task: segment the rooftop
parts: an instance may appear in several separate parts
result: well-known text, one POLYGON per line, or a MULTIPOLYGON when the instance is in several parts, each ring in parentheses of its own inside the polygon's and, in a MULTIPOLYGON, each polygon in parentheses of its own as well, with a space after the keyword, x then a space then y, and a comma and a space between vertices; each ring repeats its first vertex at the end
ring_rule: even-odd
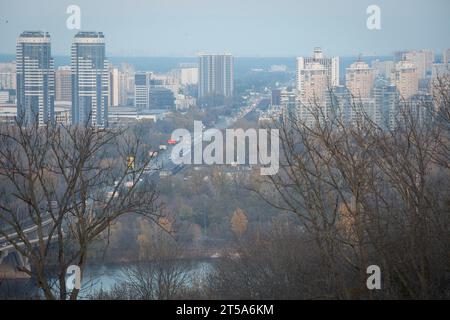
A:
POLYGON ((75 38, 104 38, 104 36, 103 32, 87 31, 80 31, 82 32, 78 32, 75 36, 75 38))
POLYGON ((33 38, 49 38, 50 36, 48 32, 38 31, 25 31, 20 34, 20 37, 33 38))

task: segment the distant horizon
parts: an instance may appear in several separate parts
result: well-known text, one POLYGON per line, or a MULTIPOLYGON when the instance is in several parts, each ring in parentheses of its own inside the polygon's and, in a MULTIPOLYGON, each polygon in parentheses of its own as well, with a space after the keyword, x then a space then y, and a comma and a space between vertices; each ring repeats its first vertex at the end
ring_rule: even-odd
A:
MULTIPOLYGON (((120 67, 120 63, 127 63, 133 66, 136 71, 152 71, 158 73, 165 73, 177 68, 180 63, 188 63, 197 62, 198 57, 194 56, 186 57, 173 57, 139 56, 112 56, 106 55, 107 58, 112 66, 120 67)), ((295 72, 296 66, 296 56, 276 57, 250 57, 234 56, 234 69, 237 76, 252 70, 261 68, 266 70, 273 65, 285 65, 288 72, 295 72)), ((66 66, 70 65, 70 55, 52 55, 55 61, 55 68, 62 66, 66 66)), ((345 70, 348 66, 359 58, 359 55, 351 56, 340 56, 340 69, 345 70)), ((367 63, 378 59, 382 61, 393 60, 394 55, 381 55, 379 56, 360 56, 367 63)), ((15 54, 0 54, 0 61, 5 63, 15 61, 15 54)), ((441 61, 442 54, 435 54, 436 61, 441 61)), ((345 73, 341 72, 341 79, 345 73)))
POLYGON ((342 0, 338 1, 322 0, 311 1, 307 0, 230 0, 226 2, 210 0, 130 0, 125 4, 121 0, 98 1, 79 0, 75 2, 68 0, 53 1, 49 0, 32 1, 28 0, 16 0, 12 2, 0 1, 0 41, 4 54, 14 53, 17 38, 23 30, 42 30, 50 33, 54 55, 64 55, 69 52, 73 37, 79 31, 101 31, 105 36, 109 56, 162 57, 192 57, 201 52, 229 52, 238 57, 290 57, 310 55, 314 46, 322 47, 326 56, 349 56, 361 54, 365 56, 382 56, 392 54, 392 48, 403 48, 409 50, 427 47, 441 53, 450 47, 448 36, 450 4, 449 0, 398 0, 394 1, 378 0, 375 4, 380 8, 380 29, 370 30, 367 26, 369 15, 366 10, 374 4, 372 0, 342 0), (68 14, 66 9, 75 4, 80 10, 80 26, 73 30, 67 27, 68 14))

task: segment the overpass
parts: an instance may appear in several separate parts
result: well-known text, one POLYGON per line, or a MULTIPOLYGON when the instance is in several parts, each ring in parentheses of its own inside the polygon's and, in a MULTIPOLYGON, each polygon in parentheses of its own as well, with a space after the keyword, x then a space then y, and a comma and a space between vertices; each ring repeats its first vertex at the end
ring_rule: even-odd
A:
MULTIPOLYGON (((30 265, 28 259, 22 255, 18 250, 17 252, 17 247, 21 247, 25 246, 25 243, 19 239, 19 234, 16 232, 12 232, 0 238, 0 265, 9 254, 15 254, 17 263, 19 268, 23 268, 30 269, 30 265)), ((38 226, 34 224, 30 224, 21 231, 23 235, 27 237, 28 244, 34 245, 38 243, 39 239, 36 234, 38 226)), ((51 225, 53 221, 48 213, 41 224, 41 227, 46 227, 51 225)), ((44 242, 48 237, 46 236, 43 238, 44 242)))

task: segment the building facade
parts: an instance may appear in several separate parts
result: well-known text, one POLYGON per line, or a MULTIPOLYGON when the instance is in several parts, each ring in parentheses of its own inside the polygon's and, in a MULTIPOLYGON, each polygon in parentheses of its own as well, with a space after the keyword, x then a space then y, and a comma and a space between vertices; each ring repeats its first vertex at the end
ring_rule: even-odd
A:
POLYGON ((71 57, 72 89, 72 123, 77 124, 92 125, 100 127, 106 127, 108 118, 109 92, 109 72, 108 61, 105 56, 105 40, 102 32, 80 32, 75 35, 72 46, 71 57))
POLYGON ((339 57, 329 58, 325 57, 323 53, 322 49, 318 47, 314 49, 313 57, 297 57, 297 89, 300 93, 303 89, 302 73, 304 69, 311 69, 311 65, 321 65, 325 72, 327 80, 327 86, 331 88, 339 85, 339 75, 340 77, 339 68, 339 57))
POLYGON ((6 63, 0 63, 0 89, 7 90, 16 90, 16 63, 14 62, 8 62, 6 63))
POLYGON ((17 101, 17 116, 19 120, 26 124, 38 123, 40 125, 54 121, 54 101, 55 95, 54 62, 51 56, 51 43, 50 36, 47 32, 35 31, 26 31, 21 34, 18 39, 16 49, 17 101))
POLYGON ((199 54, 199 77, 198 92, 199 98, 204 98, 210 96, 215 96, 232 97, 234 86, 233 56, 229 54, 199 54))
POLYGON ((57 69, 55 73, 55 101, 72 101, 72 94, 71 71, 71 66, 62 66, 57 69))
POLYGON ((397 88, 400 94, 401 98, 408 100, 413 96, 418 93, 419 87, 419 75, 416 68, 414 63, 410 61, 404 60, 396 63, 395 67, 391 75, 391 81, 397 88))
POLYGON ((359 60, 352 64, 346 70, 346 85, 353 97, 358 98, 365 99, 371 97, 374 81, 375 73, 373 68, 370 68, 368 64, 364 62, 359 60))
POLYGON ((142 110, 150 108, 150 84, 152 73, 148 72, 136 72, 134 79, 134 91, 135 101, 134 105, 137 110, 142 110))
POLYGON ((110 106, 115 107, 119 106, 121 100, 120 96, 121 90, 121 79, 122 79, 120 70, 117 68, 111 68, 110 71, 110 95, 109 93, 110 99, 110 106))
POLYGON ((434 62, 434 53, 432 50, 422 49, 424 50, 412 51, 407 51, 402 53, 402 60, 406 60, 412 62, 416 68, 418 75, 419 79, 423 79, 427 77, 431 73, 432 69, 432 65, 434 62))

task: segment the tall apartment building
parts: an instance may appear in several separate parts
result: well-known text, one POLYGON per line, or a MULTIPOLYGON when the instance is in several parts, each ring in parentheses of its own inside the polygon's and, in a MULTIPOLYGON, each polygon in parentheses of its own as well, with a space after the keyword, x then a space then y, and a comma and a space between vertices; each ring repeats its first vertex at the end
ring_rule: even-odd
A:
POLYGON ((405 60, 397 62, 393 71, 391 75, 391 81, 397 88, 400 94, 403 99, 410 99, 414 95, 418 93, 419 85, 419 75, 416 67, 414 63, 410 61, 405 60))
POLYGON ((434 62, 434 52, 431 50, 422 49, 424 50, 413 51, 409 51, 403 52, 401 56, 402 60, 406 60, 412 62, 416 67, 419 79, 425 79, 430 72, 431 74, 432 66, 434 62))
POLYGON ((135 89, 134 85, 135 77, 135 70, 130 64, 126 63, 121 63, 119 77, 120 75, 120 79, 119 83, 120 87, 119 101, 120 100, 119 104, 122 106, 134 106, 135 89))
POLYGON ((323 105, 326 100, 327 94, 331 88, 329 85, 329 80, 327 72, 327 68, 322 64, 318 62, 307 63, 298 73, 299 88, 299 99, 302 104, 313 104, 323 105))
POLYGON ((233 56, 229 54, 199 54, 199 73, 198 92, 199 98, 204 98, 210 96, 218 96, 231 97, 233 94, 234 85, 233 56))
POLYGON ((7 90, 16 90, 16 63, 14 62, 7 62, 5 63, 0 63, 0 89, 7 90))
POLYGON ((51 56, 51 43, 50 36, 47 32, 35 31, 25 31, 19 37, 17 41, 16 52, 17 95, 17 115, 18 119, 26 124, 37 123, 41 125, 45 123, 54 121, 54 98, 55 93, 54 82, 54 62, 51 56))
POLYGON ((134 79, 135 102, 134 105, 136 109, 141 110, 150 108, 150 83, 152 76, 152 72, 136 72, 134 79))
POLYGON ((179 70, 179 78, 181 85, 196 85, 198 84, 199 74, 199 69, 197 65, 195 64, 181 64, 179 70))
POLYGON ((119 106, 120 104, 120 92, 121 94, 120 85, 121 77, 120 73, 121 73, 119 69, 117 68, 111 68, 110 71, 110 88, 109 86, 110 92, 109 94, 110 98, 110 106, 115 107, 119 106))
POLYGON ((56 70, 55 75, 55 101, 66 101, 72 102, 72 94, 71 71, 71 66, 61 66, 56 70))
POLYGON ((299 116, 298 111, 299 113, 298 104, 298 96, 296 90, 292 88, 285 88, 283 89, 282 89, 279 96, 282 115, 283 119, 288 123, 289 123, 288 119, 292 116, 297 117, 299 116))
POLYGON ((329 58, 325 57, 321 48, 316 47, 312 57, 298 57, 297 60, 296 86, 298 94, 298 118, 310 126, 316 121, 315 115, 321 107, 320 113, 324 118, 328 117, 328 108, 329 104, 327 103, 330 91, 334 87, 339 85, 339 57, 329 58))
POLYGON ((372 92, 375 76, 374 68, 370 68, 368 64, 364 62, 359 60, 350 65, 350 67, 346 69, 346 86, 349 90, 353 97, 358 98, 364 99, 370 97, 372 92))
POLYGON ((279 89, 272 89, 271 94, 271 105, 274 106, 280 106, 281 104, 281 90, 279 89))
POLYGON ((394 129, 396 126, 397 120, 400 95, 395 85, 384 79, 378 79, 375 83, 373 93, 375 101, 375 104, 380 113, 381 121, 379 124, 383 129, 394 129))
POLYGON ((373 97, 355 97, 349 89, 345 86, 336 86, 334 89, 332 94, 328 97, 329 111, 328 119, 338 119, 346 125, 350 125, 357 126, 363 124, 369 120, 370 122, 379 124, 381 120, 381 115, 373 97))
POLYGON ((395 62, 390 60, 386 61, 381 61, 377 59, 377 60, 372 61, 371 65, 374 70, 375 76, 376 77, 382 77, 386 79, 390 79, 391 73, 395 66, 395 62))
POLYGON ((75 124, 82 124, 103 127, 107 126, 109 98, 109 72, 108 61, 105 56, 105 40, 102 32, 78 32, 75 36, 73 41, 71 53, 72 89, 72 122, 75 124))
POLYGON ((321 65, 325 71, 325 73, 327 80, 327 85, 329 88, 339 85, 339 57, 329 58, 325 57, 321 48, 316 47, 312 57, 297 57, 297 89, 300 93, 303 89, 302 71, 306 69, 311 69, 311 65, 321 65))

